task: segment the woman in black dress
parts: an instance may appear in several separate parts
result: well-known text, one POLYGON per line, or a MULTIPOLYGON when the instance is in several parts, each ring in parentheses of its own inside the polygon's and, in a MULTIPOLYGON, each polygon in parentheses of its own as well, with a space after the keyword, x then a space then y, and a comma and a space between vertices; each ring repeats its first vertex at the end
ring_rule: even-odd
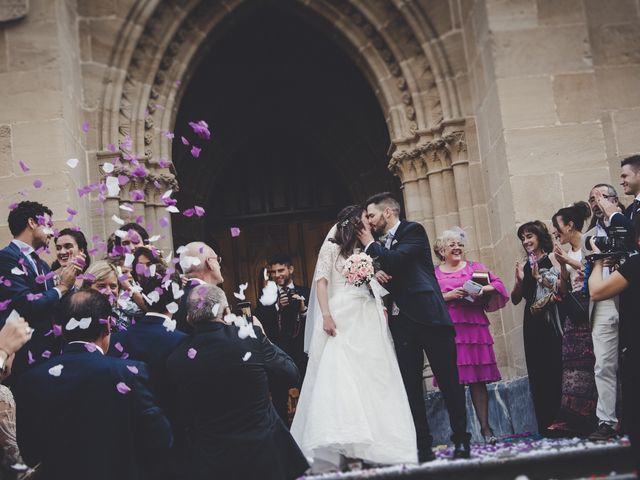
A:
POLYGON ((547 435, 547 427, 552 423, 560 405, 562 386, 562 327, 557 307, 560 269, 552 255, 553 247, 553 240, 545 224, 538 220, 521 225, 517 233, 527 255, 527 260, 516 263, 516 282, 511 293, 512 302, 517 305, 524 299, 526 303, 524 313, 523 332, 526 361, 530 388, 537 420, 539 433, 547 435))

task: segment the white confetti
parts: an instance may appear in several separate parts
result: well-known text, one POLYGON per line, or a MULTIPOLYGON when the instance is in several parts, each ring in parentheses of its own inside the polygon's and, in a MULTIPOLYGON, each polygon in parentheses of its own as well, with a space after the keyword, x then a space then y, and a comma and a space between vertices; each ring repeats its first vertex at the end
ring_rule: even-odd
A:
POLYGON ((167 207, 166 206, 165 210, 171 213, 179 213, 179 212, 178 208, 172 205, 167 207))
POLYGON ((246 352, 242 358, 243 361, 245 362, 251 358, 252 354, 252 352, 246 352))
POLYGON ((61 364, 58 364, 58 365, 51 367, 48 371, 49 374, 53 376, 58 377, 61 375, 62 369, 65 367, 61 364))
POLYGON ((246 296, 245 298, 244 292, 248 287, 248 283, 244 283, 244 284, 239 285, 239 292, 234 292, 234 296, 238 299, 241 300, 245 300, 246 296))
POLYGON ((178 311, 178 304, 174 302, 170 302, 172 303, 167 304, 166 308, 169 313, 174 314, 178 311))
POLYGON ((145 295, 145 299, 150 306, 154 303, 158 302, 160 297, 158 292, 154 290, 147 295, 145 295))
POLYGON ((135 258, 135 256, 134 255, 130 253, 126 253, 125 256, 123 266, 128 268, 132 267, 133 262, 135 258))
POLYGON ((170 319, 165 319, 163 323, 163 325, 169 333, 175 331, 177 323, 176 320, 170 319))
POLYGON ((66 163, 70 168, 74 169, 78 166, 79 162, 80 161, 76 158, 70 158, 66 163))
POLYGON ((186 255, 181 255, 179 263, 184 272, 192 266, 195 266, 200 265, 201 262, 199 258, 186 255))
POLYGON ((109 197, 117 197, 119 194, 120 190, 120 186, 117 177, 107 176, 105 180, 105 183, 107 187, 108 193, 107 193, 109 197))
POLYGON ((127 234, 129 233, 119 229, 114 232, 115 233, 113 234, 122 239, 126 238, 129 235, 127 234))
POLYGON ((174 190, 170 189, 163 193, 164 194, 160 197, 163 199, 169 198, 172 195, 173 191, 174 190))
POLYGON ((175 282, 171 282, 171 286, 173 295, 173 298, 176 300, 180 298, 184 295, 184 290, 181 289, 179 284, 175 282))
POLYGON ((278 289, 277 284, 273 281, 268 281, 266 286, 262 289, 262 294, 259 300, 260 303, 265 306, 269 306, 275 304, 277 300, 278 296, 278 289))
POLYGON ((112 173, 113 172, 115 167, 113 163, 107 162, 102 165, 102 167, 103 171, 108 174, 112 173))
POLYGON ((149 266, 149 272, 151 277, 155 276, 156 272, 157 264, 153 264, 149 266))
POLYGON ((213 305, 212 309, 212 313, 215 319, 216 318, 217 318, 218 313, 220 308, 220 304, 217 303, 213 305))
POLYGON ((68 331, 74 330, 75 328, 79 328, 83 330, 87 329, 91 325, 91 321, 92 321, 91 317, 86 317, 79 320, 79 321, 74 318, 71 318, 66 325, 65 328, 68 331))
POLYGON ((133 206, 129 205, 131 204, 123 204, 118 207, 123 210, 128 212, 132 212, 134 211, 133 206))
POLYGON ((153 235, 147 240, 151 243, 155 242, 161 239, 163 237, 160 235, 153 235))
POLYGON ((12 267, 11 273, 15 275, 25 275, 25 273, 22 269, 18 267, 14 267, 13 269, 12 267))
POLYGON ((124 225, 125 223, 125 221, 116 215, 114 214, 111 218, 114 222, 120 225, 124 225))

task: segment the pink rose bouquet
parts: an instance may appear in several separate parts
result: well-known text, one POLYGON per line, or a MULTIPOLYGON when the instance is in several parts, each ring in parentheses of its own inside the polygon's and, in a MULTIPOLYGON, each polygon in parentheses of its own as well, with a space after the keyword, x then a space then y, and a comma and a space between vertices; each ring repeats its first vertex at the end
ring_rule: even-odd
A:
POLYGON ((374 276, 375 272, 373 260, 370 256, 365 253, 357 252, 347 258, 345 265, 342 272, 348 284, 357 287, 368 285, 374 276))

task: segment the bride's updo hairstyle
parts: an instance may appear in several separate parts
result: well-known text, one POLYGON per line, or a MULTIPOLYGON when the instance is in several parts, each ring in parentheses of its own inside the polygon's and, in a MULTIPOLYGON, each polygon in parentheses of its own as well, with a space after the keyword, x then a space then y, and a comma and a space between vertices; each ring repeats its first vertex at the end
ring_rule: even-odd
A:
POLYGON ((363 208, 358 205, 352 205, 346 207, 339 212, 337 218, 337 229, 334 237, 330 241, 339 245, 341 255, 347 257, 351 255, 358 243, 357 232, 363 228, 362 219, 363 208))

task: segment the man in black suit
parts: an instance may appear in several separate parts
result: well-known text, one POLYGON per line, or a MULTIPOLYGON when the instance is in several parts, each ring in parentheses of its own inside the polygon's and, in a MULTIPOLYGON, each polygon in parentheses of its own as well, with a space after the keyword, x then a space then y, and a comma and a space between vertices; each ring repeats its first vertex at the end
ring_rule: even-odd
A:
POLYGON ((98 480, 122 480, 146 478, 139 462, 142 453, 160 455, 171 446, 173 439, 168 421, 149 390, 149 381, 146 367, 143 363, 104 356, 109 345, 110 331, 108 322, 103 322, 111 313, 111 306, 106 298, 98 292, 89 290, 70 294, 63 300, 62 311, 63 336, 68 343, 62 354, 24 372, 16 381, 13 390, 17 406, 17 440, 24 459, 29 465, 41 464, 42 480, 77 480, 90 478, 98 480))
POLYGON ((25 369, 59 353, 59 346, 52 331, 55 310, 61 299, 73 285, 77 274, 83 270, 78 263, 72 262, 62 270, 58 285, 54 287, 54 279, 49 267, 38 255, 46 249, 49 241, 53 234, 50 208, 36 202, 22 201, 8 215, 9 228, 14 238, 9 245, 0 251, 0 275, 4 281, 0 282, 0 302, 11 301, 0 314, 0 326, 4 324, 12 309, 18 311, 34 329, 32 340, 17 352, 13 364, 12 381, 25 369))
POLYGON ((194 325, 194 335, 174 351, 168 359, 168 372, 180 405, 181 420, 190 434, 192 456, 186 477, 191 480, 228 479, 250 479, 254 478, 280 480, 298 478, 309 467, 305 458, 276 412, 269 399, 267 374, 282 378, 292 383, 296 382, 298 371, 292 360, 268 340, 254 317, 256 325, 241 327, 225 324, 223 318, 228 303, 223 291, 217 287, 208 284, 199 286, 188 296, 188 320, 194 325))
POLYGON ((194 287, 202 284, 221 285, 224 280, 221 271, 221 266, 222 258, 208 245, 203 242, 190 242, 184 248, 180 253, 180 264, 184 274, 188 280, 184 288, 184 293, 180 300, 179 308, 174 317, 176 321, 178 330, 186 333, 191 334, 193 330, 192 326, 186 321, 186 300, 189 294, 194 287))
POLYGON ((419 461, 429 461, 435 457, 431 449, 432 440, 427 420, 423 389, 423 350, 427 356, 431 367, 437 378, 449 413, 454 445, 454 458, 468 458, 470 454, 469 444, 470 436, 466 430, 466 412, 464 388, 459 382, 456 358, 455 331, 435 275, 428 238, 422 224, 399 219, 400 205, 390 193, 386 192, 371 196, 365 203, 367 221, 363 222, 366 227, 359 234, 359 239, 365 247, 365 252, 378 261, 382 269, 375 276, 390 291, 393 302, 389 324, 393 338, 400 368, 416 428, 419 461), (383 234, 378 243, 374 239, 372 232, 383 234))
POLYGON ((634 200, 623 213, 619 212, 617 205, 611 202, 599 191, 594 191, 594 197, 599 207, 610 223, 611 227, 621 227, 626 228, 629 233, 629 237, 633 237, 633 219, 636 215, 640 215, 640 155, 633 155, 622 160, 621 165, 620 184, 623 188, 625 194, 635 196, 634 200))
POLYGON ((294 268, 291 256, 280 252, 267 261, 271 279, 278 285, 278 296, 276 302, 271 305, 258 304, 255 313, 263 325, 265 333, 271 341, 279 347, 293 359, 301 374, 299 383, 293 384, 287 383, 283 384, 275 380, 271 382, 271 388, 272 400, 278 413, 285 423, 289 424, 288 413, 288 406, 289 388, 294 387, 300 388, 306 371, 307 357, 304 351, 304 331, 307 311, 306 300, 309 296, 309 289, 303 286, 294 284, 294 268))

